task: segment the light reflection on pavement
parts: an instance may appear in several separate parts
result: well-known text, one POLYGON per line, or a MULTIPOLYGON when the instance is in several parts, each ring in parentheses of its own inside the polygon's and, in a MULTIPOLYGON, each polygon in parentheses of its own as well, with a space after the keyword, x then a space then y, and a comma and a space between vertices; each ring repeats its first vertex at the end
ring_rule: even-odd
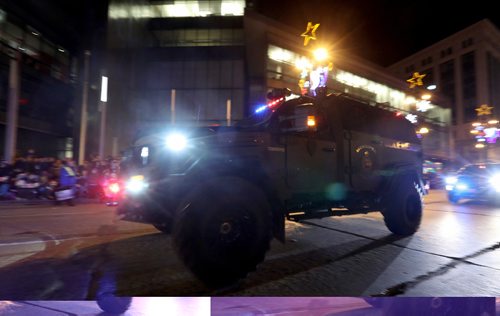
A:
MULTIPOLYGON (((127 316, 187 316, 210 316, 210 297, 133 297, 131 307, 122 315, 127 316)), ((104 312, 100 309, 95 301, 0 301, 0 316, 108 316, 113 315, 104 312)))

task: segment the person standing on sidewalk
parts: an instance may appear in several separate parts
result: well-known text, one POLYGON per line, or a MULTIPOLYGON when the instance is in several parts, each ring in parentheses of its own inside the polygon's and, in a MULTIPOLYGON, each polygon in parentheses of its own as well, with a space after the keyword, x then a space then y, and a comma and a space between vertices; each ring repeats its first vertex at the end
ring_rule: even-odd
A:
POLYGON ((11 166, 9 165, 5 159, 1 159, 0 162, 0 199, 12 200, 16 198, 10 193, 9 188, 10 190, 10 186, 12 171, 13 171, 11 166))
POLYGON ((59 171, 59 186, 58 190, 60 191, 70 189, 72 192, 71 198, 67 199, 68 205, 74 206, 75 187, 77 180, 76 171, 70 164, 67 160, 63 160, 62 165, 59 171))

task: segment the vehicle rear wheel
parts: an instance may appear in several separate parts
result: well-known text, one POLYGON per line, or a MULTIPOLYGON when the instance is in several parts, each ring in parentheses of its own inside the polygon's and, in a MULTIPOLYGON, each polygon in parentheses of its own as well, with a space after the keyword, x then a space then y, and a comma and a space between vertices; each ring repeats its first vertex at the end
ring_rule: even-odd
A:
POLYGON ((421 190, 410 175, 397 178, 385 198, 385 208, 383 212, 385 224, 390 231, 397 235, 407 236, 415 233, 419 228, 421 221, 423 209, 422 195, 421 190))
POLYGON ((240 178, 232 177, 222 177, 202 183, 188 195, 178 211, 173 235, 175 248, 183 261, 198 278, 211 287, 220 287, 230 285, 243 278, 251 271, 255 270, 257 264, 263 261, 270 244, 272 227, 271 218, 271 208, 266 196, 258 187, 240 178))
POLYGON ((111 294, 105 294, 97 297, 97 303, 100 308, 104 311, 111 314, 121 314, 128 310, 131 304, 132 298, 130 297, 118 297, 111 294))

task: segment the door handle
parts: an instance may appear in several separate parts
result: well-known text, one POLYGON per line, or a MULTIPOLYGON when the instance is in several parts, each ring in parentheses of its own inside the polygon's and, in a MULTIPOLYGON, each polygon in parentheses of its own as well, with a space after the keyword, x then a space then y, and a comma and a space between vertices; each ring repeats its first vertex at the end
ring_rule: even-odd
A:
POLYGON ((335 147, 324 147, 323 146, 322 151, 327 152, 333 152, 335 151, 335 147))

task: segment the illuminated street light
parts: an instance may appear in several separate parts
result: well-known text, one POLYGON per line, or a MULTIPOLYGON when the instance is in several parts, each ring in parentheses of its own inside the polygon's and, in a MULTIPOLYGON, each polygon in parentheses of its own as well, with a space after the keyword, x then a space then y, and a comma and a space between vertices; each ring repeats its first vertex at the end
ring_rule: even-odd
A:
POLYGON ((485 148, 485 144, 481 143, 477 143, 476 145, 475 143, 475 148, 476 148, 480 149, 485 148))
POLYGON ((108 92, 107 94, 108 88, 108 77, 106 76, 102 76, 101 87, 101 93, 100 100, 103 102, 107 102, 107 98, 108 92))
POLYGON ((432 95, 427 93, 427 94, 422 95, 421 98, 423 100, 430 100, 432 96, 432 95))
POLYGON ((314 56, 316 60, 320 62, 325 61, 328 57, 328 51, 324 48, 317 48, 313 53, 314 56))
POLYGON ((429 133, 429 129, 426 127, 422 127, 416 132, 419 134, 427 134, 429 133))
POLYGON ((426 88, 429 90, 434 90, 438 87, 434 84, 430 85, 426 88))

